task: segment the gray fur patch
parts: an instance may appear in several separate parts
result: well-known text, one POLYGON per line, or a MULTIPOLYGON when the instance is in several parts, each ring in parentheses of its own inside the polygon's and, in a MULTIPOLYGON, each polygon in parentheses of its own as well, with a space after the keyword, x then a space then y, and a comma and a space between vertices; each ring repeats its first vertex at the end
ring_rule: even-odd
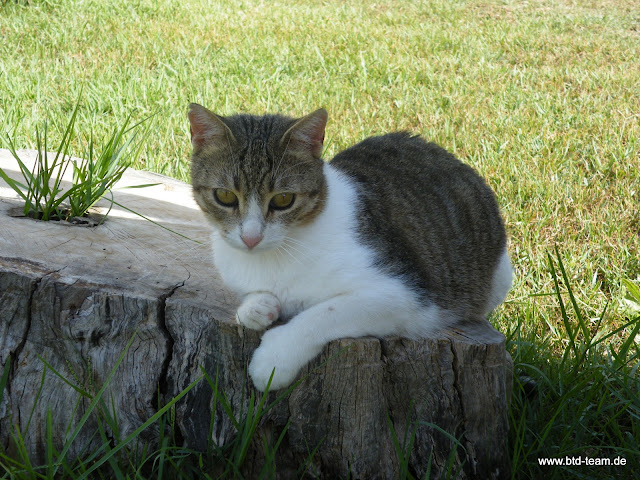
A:
POLYGON ((393 133, 387 135, 369 138, 337 155, 330 164, 347 175, 357 184, 359 200, 358 232, 362 241, 376 251, 378 266, 392 274, 400 276, 426 300, 466 318, 481 317, 491 290, 493 272, 506 244, 506 234, 494 194, 478 174, 441 147, 405 133, 393 133))

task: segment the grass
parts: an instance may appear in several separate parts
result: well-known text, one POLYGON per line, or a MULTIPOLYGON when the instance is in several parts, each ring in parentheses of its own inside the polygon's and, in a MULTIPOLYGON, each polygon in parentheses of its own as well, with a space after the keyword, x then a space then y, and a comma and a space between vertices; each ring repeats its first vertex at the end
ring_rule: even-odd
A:
MULTIPOLYGON (((509 335, 515 365, 521 376, 515 379, 510 415, 513 478, 519 478, 607 478, 632 478, 640 469, 640 381, 638 374, 640 351, 637 340, 640 329, 640 314, 632 315, 614 329, 601 327, 607 320, 606 308, 599 314, 594 325, 579 305, 570 284, 569 277, 557 248, 555 254, 548 257, 550 270, 555 284, 555 294, 563 327, 561 332, 544 332, 545 326, 539 324, 537 331, 526 328, 526 324, 521 318, 509 335), (581 466, 540 466, 539 460, 550 457, 558 459, 585 457, 607 459, 623 458, 626 463, 625 467, 613 465, 591 467, 581 466), (558 355, 555 338, 560 333, 563 338, 563 350, 558 355), (533 378, 538 386, 533 394, 526 387, 526 383, 533 378), (625 341, 620 344, 614 340, 622 331, 625 341)), ((631 298, 636 303, 640 302, 640 295, 632 287, 631 298)))
MULTIPOLYGON (((509 338, 509 347, 519 372, 536 379, 539 392, 530 399, 517 381, 511 415, 514 474, 520 478, 543 476, 609 478, 617 473, 610 469, 538 467, 537 458, 570 452, 609 455, 617 452, 636 462, 640 445, 637 412, 637 318, 632 291, 640 283, 640 117, 638 99, 640 81, 640 6, 633 0, 574 1, 556 0, 512 1, 508 0, 351 2, 327 1, 266 2, 176 1, 97 2, 61 0, 5 1, 0 6, 0 130, 11 130, 16 146, 36 148, 35 129, 46 118, 54 125, 65 125, 83 88, 85 97, 76 120, 99 138, 108 137, 113 123, 134 111, 143 117, 157 112, 153 133, 134 166, 188 179, 189 136, 186 115, 188 102, 197 101, 218 113, 278 111, 300 116, 322 105, 330 112, 326 158, 367 136, 407 128, 437 142, 476 168, 495 190, 504 213, 517 280, 509 299, 492 320, 509 338)), ((53 131, 51 144, 61 143, 53 131)))

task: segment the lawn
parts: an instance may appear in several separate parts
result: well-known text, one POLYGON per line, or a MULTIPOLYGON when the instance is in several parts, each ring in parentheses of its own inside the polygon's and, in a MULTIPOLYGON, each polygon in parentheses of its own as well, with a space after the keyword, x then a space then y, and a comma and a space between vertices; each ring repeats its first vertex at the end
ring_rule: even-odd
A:
POLYGON ((131 114, 136 121, 151 115, 152 131, 136 167, 188 180, 190 144, 186 111, 190 101, 203 104, 219 114, 280 112, 300 116, 322 106, 329 111, 325 158, 368 136, 395 130, 410 130, 438 143, 477 169, 495 190, 506 222, 517 280, 506 304, 493 316, 493 324, 507 335, 518 374, 534 378, 538 389, 529 397, 516 381, 511 416, 514 477, 607 478, 640 474, 640 392, 637 375, 640 298, 633 298, 633 286, 640 282, 640 5, 636 0, 426 1, 220 1, 190 0, 176 1, 0 0, 0 130, 22 148, 35 148, 35 129, 47 120, 53 145, 61 137, 80 91, 84 91, 76 125, 84 135, 109 136, 113 124, 131 114), (581 456, 626 458, 626 467, 539 467, 539 457, 581 456))

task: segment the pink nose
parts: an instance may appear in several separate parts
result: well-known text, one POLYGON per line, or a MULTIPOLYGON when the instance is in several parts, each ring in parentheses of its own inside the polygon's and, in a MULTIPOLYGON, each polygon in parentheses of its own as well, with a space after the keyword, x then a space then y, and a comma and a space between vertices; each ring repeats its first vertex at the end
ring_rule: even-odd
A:
POLYGON ((243 242, 249 249, 253 249, 257 244, 259 244, 263 237, 260 235, 253 237, 247 236, 243 236, 241 237, 243 242))

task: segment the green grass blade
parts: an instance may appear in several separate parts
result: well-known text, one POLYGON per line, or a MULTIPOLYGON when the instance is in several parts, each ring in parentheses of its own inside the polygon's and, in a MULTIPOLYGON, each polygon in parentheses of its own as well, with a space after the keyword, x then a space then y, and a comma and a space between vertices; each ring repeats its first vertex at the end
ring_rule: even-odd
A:
POLYGON ((264 464, 259 475, 259 478, 275 478, 276 468, 276 460, 275 458, 278 450, 291 424, 291 419, 289 419, 277 439, 273 446, 269 445, 268 441, 266 437, 263 438, 263 448, 265 459, 264 464))
POLYGON ((133 185, 129 186, 119 187, 114 190, 136 189, 151 187, 155 186, 162 185, 162 183, 151 183, 149 184, 133 185))
POLYGON ((640 286, 632 282, 627 279, 623 279, 622 281, 627 290, 628 294, 640 308, 640 286))
POLYGON ((618 365, 618 369, 622 368, 628 364, 628 358, 629 352, 632 346, 635 345, 637 337, 640 332, 640 316, 628 323, 635 323, 634 327, 623 344, 619 347, 618 352, 619 358, 623 359, 618 365))
POLYGON ((578 325, 582 331, 585 343, 588 345, 591 338, 589 328, 586 321, 583 316, 580 308, 577 303, 567 274, 557 245, 556 244, 555 251, 558 265, 572 305, 574 313, 578 321, 578 325))
POLYGON ((6 143, 11 154, 17 162, 21 172, 27 184, 25 185, 12 179, 0 168, 0 175, 7 184, 17 192, 19 196, 25 200, 25 216, 32 209, 37 211, 36 204, 31 200, 33 196, 32 191, 33 186, 36 182, 35 178, 33 175, 21 159, 16 150, 12 139, 8 138, 6 143))
MULTIPOLYGON (((213 393, 217 396, 215 401, 220 403, 225 413, 231 421, 235 429, 239 431, 242 427, 240 421, 236 417, 233 412, 231 405, 226 396, 225 392, 216 388, 213 393)), ((212 413, 215 415, 215 412, 212 413)))
POLYGON ((6 174, 2 168, 0 168, 0 178, 16 192, 25 202, 29 202, 27 195, 23 192, 28 188, 21 183, 14 180, 6 174))
POLYGON ((17 456, 20 461, 20 467, 26 474, 29 474, 22 478, 47 478, 35 470, 31 462, 28 450, 25 444, 24 439, 19 429, 15 428, 12 434, 13 445, 17 451, 17 456))
POLYGON ((575 334, 571 325, 569 319, 562 296, 562 295, 555 268, 551 255, 547 254, 553 280, 557 297, 561 311, 562 320, 569 339, 569 346, 565 351, 563 357, 563 365, 566 361, 570 350, 576 352, 577 352, 575 341, 575 334))
POLYGON ((25 432, 28 431, 32 420, 43 389, 46 377, 46 367, 42 373, 40 384, 33 403, 25 428, 25 432))
POLYGON ((52 371, 55 375, 81 395, 87 398, 91 398, 91 395, 87 392, 79 387, 75 385, 68 380, 60 373, 46 360, 38 354, 35 355, 39 358, 48 369, 52 371))
POLYGON ((121 208, 142 218, 157 226, 185 239, 189 240, 195 243, 202 245, 203 243, 199 241, 192 239, 189 237, 166 227, 159 223, 154 221, 147 217, 119 203, 112 199, 110 201, 121 208))
MULTIPOLYGON (((70 162, 68 158, 65 161, 65 157, 70 157, 69 153, 69 149, 73 136, 74 129, 78 111, 81 103, 82 91, 83 89, 81 88, 76 101, 74 107, 71 117, 64 132, 59 146, 56 152, 56 156, 54 160, 54 165, 62 166, 64 168, 59 168, 55 183, 56 188, 59 186, 63 176, 70 162)), ((46 151, 46 144, 45 146, 45 153, 46 151)))
MULTIPOLYGON (((116 460, 113 456, 109 458, 108 463, 112 470, 113 474, 117 480, 124 480, 125 476, 116 460)), ((98 421, 97 424, 101 440, 103 445, 107 452, 107 453, 111 451, 110 440, 107 436, 104 426, 101 421, 98 421)))
MULTIPOLYGON (((323 436, 316 446, 309 452, 309 447, 305 439, 305 446, 308 454, 303 463, 301 464, 296 473, 296 477, 300 480, 305 477, 306 472, 307 474, 307 469, 313 466, 313 461, 320 447, 324 442, 327 436, 323 436)), ((309 473, 313 476, 315 474, 312 472, 309 473)), ((319 476, 318 474, 314 476, 319 476)))
MULTIPOLYGON (((392 441, 400 467, 399 478, 403 480, 406 479, 415 480, 408 469, 410 454, 406 449, 406 445, 403 441, 403 444, 400 443, 392 421, 390 416, 387 412, 387 421, 392 441)), ((406 432, 411 428, 407 424, 404 441, 406 442, 406 432)))

